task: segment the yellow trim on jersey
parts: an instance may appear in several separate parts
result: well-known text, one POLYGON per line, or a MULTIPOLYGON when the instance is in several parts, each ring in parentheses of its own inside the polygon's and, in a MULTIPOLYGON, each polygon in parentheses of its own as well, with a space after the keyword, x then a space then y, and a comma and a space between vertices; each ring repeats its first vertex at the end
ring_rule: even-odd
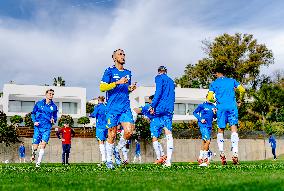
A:
POLYGON ((209 91, 207 95, 207 99, 206 97, 207 101, 211 102, 215 102, 215 98, 214 93, 215 92, 209 91))
POLYGON ((241 85, 240 84, 237 88, 240 93, 240 98, 242 99, 244 95, 245 91, 245 88, 241 85))
POLYGON ((108 91, 116 87, 116 86, 115 82, 111 83, 110 84, 101 82, 100 85, 100 91, 102 91, 103 92, 108 91))

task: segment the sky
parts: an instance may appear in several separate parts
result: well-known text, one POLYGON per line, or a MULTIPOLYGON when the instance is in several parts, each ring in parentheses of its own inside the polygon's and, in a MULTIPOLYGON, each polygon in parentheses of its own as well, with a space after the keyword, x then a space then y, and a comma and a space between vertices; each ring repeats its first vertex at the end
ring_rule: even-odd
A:
POLYGON ((173 78, 181 76, 187 64, 195 64, 200 59, 206 56, 202 50, 202 40, 212 40, 218 35, 225 33, 233 34, 238 32, 253 34, 259 43, 263 43, 272 50, 275 58, 275 64, 261 69, 262 73, 271 74, 276 70, 284 69, 284 27, 283 23, 284 13, 284 1, 278 0, 253 0, 247 1, 241 0, 159 0, 15 0, 0 0, 0 87, 12 80, 18 84, 32 84, 37 85, 52 84, 54 77, 61 76, 65 79, 67 86, 83 87, 87 88, 87 98, 90 99, 101 94, 99 90, 99 84, 104 71, 108 67, 114 65, 111 56, 114 50, 120 48, 125 50, 126 56, 125 68, 130 69, 133 75, 132 81, 137 81, 139 86, 153 86, 158 66, 163 65, 167 66, 169 75, 173 78))

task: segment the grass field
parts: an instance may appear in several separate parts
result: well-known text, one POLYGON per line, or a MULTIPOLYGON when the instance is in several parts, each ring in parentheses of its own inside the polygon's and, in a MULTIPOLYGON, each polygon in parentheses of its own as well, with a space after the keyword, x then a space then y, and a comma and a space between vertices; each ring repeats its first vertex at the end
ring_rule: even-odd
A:
POLYGON ((240 190, 244 191, 249 190, 273 190, 277 191, 284 190, 284 158, 276 161, 266 160, 268 161, 246 162, 242 162, 239 166, 234 166, 230 164, 226 166, 221 166, 220 163, 214 163, 207 167, 200 167, 195 163, 174 163, 171 168, 164 168, 161 166, 156 166, 151 164, 135 165, 130 165, 117 168, 114 170, 109 170, 104 167, 100 167, 95 164, 73 164, 67 167, 56 164, 44 164, 39 168, 35 168, 33 164, 0 164, 0 190, 37 190, 41 191, 48 190, 107 190, 132 190, 136 191, 141 190, 240 190))

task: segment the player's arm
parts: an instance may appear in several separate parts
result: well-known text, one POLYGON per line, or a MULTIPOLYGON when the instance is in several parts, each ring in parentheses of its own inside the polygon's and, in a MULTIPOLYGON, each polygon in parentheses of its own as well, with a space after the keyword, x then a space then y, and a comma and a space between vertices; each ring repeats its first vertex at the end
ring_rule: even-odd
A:
POLYGON ((61 140, 60 134, 62 131, 60 128, 56 133, 56 134, 59 140, 60 138, 61 140))
POLYGON ((202 119, 200 115, 199 116, 201 109, 202 111, 202 109, 201 105, 197 105, 199 106, 194 110, 193 114, 198 120, 199 121, 203 120, 202 119))
POLYGON ((96 107, 98 106, 94 107, 94 110, 90 115, 91 118, 96 118, 98 111, 98 107, 96 107))
POLYGON ((55 124, 57 121, 57 116, 58 110, 56 105, 56 110, 54 111, 52 117, 55 124))
POLYGON ((162 79, 160 75, 157 75, 155 79, 156 89, 153 100, 151 106, 153 108, 155 108, 158 104, 159 100, 161 99, 162 93, 162 79))
POLYGON ((71 137, 74 137, 75 136, 75 132, 72 128, 71 130, 71 137))
POLYGON ((37 102, 33 108, 32 113, 31 111, 31 116, 33 123, 37 122, 36 119, 36 114, 38 110, 38 105, 37 102))

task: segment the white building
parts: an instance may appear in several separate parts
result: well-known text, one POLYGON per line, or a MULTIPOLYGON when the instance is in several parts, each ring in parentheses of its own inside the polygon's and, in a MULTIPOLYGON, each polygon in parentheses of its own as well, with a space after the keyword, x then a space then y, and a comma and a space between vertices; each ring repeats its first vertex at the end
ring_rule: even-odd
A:
POLYGON ((0 97, 0 109, 9 117, 16 115, 24 116, 28 113, 31 112, 36 102, 45 98, 45 93, 47 89, 53 89, 55 92, 53 100, 58 107, 59 113, 59 118, 62 114, 66 114, 71 116, 75 119, 86 115, 86 88, 76 87, 47 86, 27 85, 8 84, 4 84, 2 97, 0 97))
MULTIPOLYGON (((197 119, 193 116, 193 112, 197 105, 204 102, 206 97, 207 92, 208 94, 208 89, 188 88, 182 88, 176 87, 175 92, 176 99, 175 97, 174 113, 173 120, 176 122, 181 122, 186 121, 195 120, 197 119)), ((146 87, 140 86, 134 91, 130 94, 131 106, 131 108, 133 108, 145 105, 148 101, 148 97, 154 94, 155 92, 155 87, 146 87)))

